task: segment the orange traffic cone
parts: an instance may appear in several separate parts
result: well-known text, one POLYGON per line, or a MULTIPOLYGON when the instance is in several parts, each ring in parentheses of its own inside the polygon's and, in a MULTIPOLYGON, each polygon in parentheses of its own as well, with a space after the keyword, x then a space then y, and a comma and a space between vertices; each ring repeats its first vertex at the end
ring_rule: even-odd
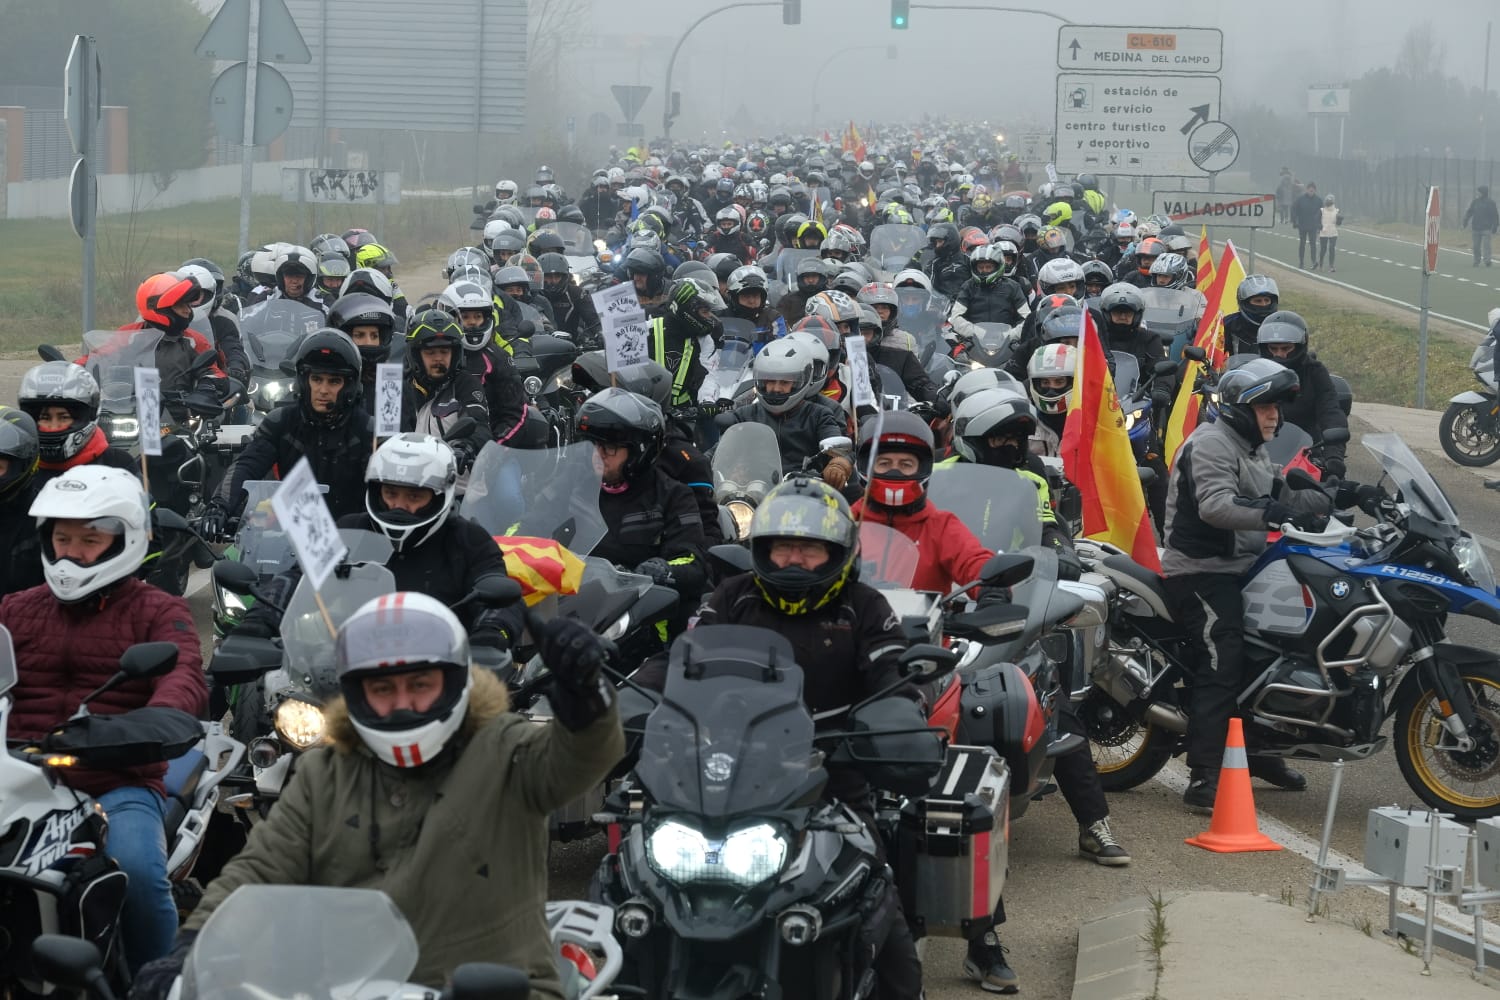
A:
POLYGON ((1186 838, 1185 843, 1217 853, 1232 853, 1282 850, 1281 846, 1259 832, 1243 734, 1242 720, 1231 718, 1209 830, 1195 837, 1186 838))

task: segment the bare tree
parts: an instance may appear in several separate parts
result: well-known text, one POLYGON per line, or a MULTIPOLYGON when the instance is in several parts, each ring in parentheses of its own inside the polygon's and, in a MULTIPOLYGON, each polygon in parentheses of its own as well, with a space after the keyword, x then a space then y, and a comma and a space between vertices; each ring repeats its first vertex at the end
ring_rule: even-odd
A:
POLYGON ((564 53, 569 44, 576 41, 587 27, 590 8, 589 0, 531 0, 528 6, 528 108, 545 119, 554 119, 560 112, 561 67, 564 53))
POLYGON ((1435 31, 1431 21, 1425 21, 1420 24, 1412 26, 1403 37, 1395 65, 1396 74, 1415 80, 1436 76, 1442 73, 1446 58, 1446 46, 1435 31))

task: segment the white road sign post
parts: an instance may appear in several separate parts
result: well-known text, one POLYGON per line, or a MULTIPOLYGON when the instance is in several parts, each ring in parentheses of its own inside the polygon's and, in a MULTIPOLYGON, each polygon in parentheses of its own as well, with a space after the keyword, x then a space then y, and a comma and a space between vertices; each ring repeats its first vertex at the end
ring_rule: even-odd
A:
POLYGON ((1059 29, 1057 58, 1059 69, 1072 71, 1151 72, 1185 72, 1218 73, 1223 67, 1223 32, 1212 28, 1148 28, 1121 26, 1066 25, 1059 29))
POLYGON ((1205 171, 1194 162, 1187 137, 1201 124, 1214 120, 1220 108, 1220 79, 1211 76, 1115 73, 1111 74, 1062 72, 1057 77, 1055 161, 1060 172, 1086 172, 1125 176, 1201 176, 1205 171))

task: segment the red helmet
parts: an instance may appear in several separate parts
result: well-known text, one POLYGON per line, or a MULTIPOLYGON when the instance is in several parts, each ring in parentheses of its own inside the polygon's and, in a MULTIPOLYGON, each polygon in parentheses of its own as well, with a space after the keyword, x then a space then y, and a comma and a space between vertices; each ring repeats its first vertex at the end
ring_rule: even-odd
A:
POLYGON ((163 272, 147 278, 138 288, 136 294, 136 305, 140 316, 146 323, 169 332, 180 332, 186 328, 188 320, 172 313, 171 308, 176 305, 191 303, 198 290, 196 283, 190 278, 181 276, 174 272, 163 272))

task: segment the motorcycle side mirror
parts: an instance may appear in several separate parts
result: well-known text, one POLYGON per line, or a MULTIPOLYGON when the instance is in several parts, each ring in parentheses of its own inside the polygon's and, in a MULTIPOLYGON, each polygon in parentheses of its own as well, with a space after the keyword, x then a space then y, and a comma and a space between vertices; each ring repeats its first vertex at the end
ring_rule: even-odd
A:
POLYGON ((1321 484, 1305 470, 1300 468, 1294 468, 1285 475, 1284 480, 1288 487, 1296 491, 1321 489, 1321 484))
POLYGON ((1351 434, 1347 428, 1338 428, 1337 427, 1326 430, 1322 435, 1322 445, 1339 445, 1346 444, 1351 438, 1351 434))
POLYGON ((239 596, 252 596, 258 577, 256 571, 244 563, 228 560, 215 563, 212 572, 214 583, 224 590, 239 596))
POLYGON ((528 340, 532 338, 537 332, 536 324, 532 321, 528 320, 523 320, 518 325, 518 334, 521 339, 528 340))
POLYGON ((485 205, 477 204, 472 204, 472 214, 481 215, 487 214, 488 210, 485 205))
POLYGON ((1182 356, 1192 361, 1205 362, 1207 356, 1204 348, 1194 345, 1185 346, 1182 352, 1182 356))
POLYGON ((297 374, 295 360, 288 358, 282 360, 278 366, 281 373, 286 377, 295 378, 297 374))
POLYGON ((1156 482, 1158 474, 1154 469, 1144 466, 1137 466, 1138 477, 1142 487, 1148 487, 1156 482))
POLYGON ((1159 361, 1154 367, 1154 374, 1158 377, 1168 377, 1174 375, 1177 370, 1177 364, 1170 361, 1159 361))
POLYGON ((711 561, 723 567, 727 567, 732 573, 742 573, 752 571, 752 556, 748 548, 742 545, 725 543, 709 547, 708 556, 711 561))
POLYGON ((835 436, 820 440, 819 445, 820 451, 840 450, 838 449, 849 450, 853 448, 853 442, 849 437, 845 436, 835 436))
POLYGON ((522 589, 519 583, 507 576, 497 573, 481 576, 475 581, 473 589, 452 607, 457 608, 476 602, 494 607, 505 606, 513 603, 522 597, 522 589))
POLYGON ((460 965, 453 970, 448 987, 441 993, 441 1000, 525 1000, 530 994, 530 980, 526 973, 514 967, 491 963, 473 962, 460 965))
POLYGON ((1035 561, 1032 555, 1017 553, 1000 553, 990 558, 981 569, 979 582, 985 586, 996 587, 1011 587, 1027 579, 1033 572, 1035 561))
POLYGON ((161 676, 170 672, 176 667, 180 651, 176 643, 163 641, 135 643, 127 648, 119 659, 119 671, 125 678, 140 679, 161 676))
POLYGON ((448 442, 460 440, 469 436, 474 430, 476 423, 472 417, 462 416, 443 434, 443 441, 448 442))
POLYGON ((956 667, 959 658, 957 654, 941 646, 921 643, 912 645, 899 658, 899 669, 904 679, 917 683, 927 683, 947 675, 956 667))
POLYGON ((50 344, 42 344, 37 346, 37 352, 40 358, 44 361, 62 361, 67 359, 61 350, 55 346, 50 344))
POLYGON ((42 934, 31 945, 31 957, 42 979, 74 992, 87 992, 98 1000, 113 1000, 113 994, 102 972, 103 959, 98 947, 90 941, 76 937, 54 934, 42 934))

